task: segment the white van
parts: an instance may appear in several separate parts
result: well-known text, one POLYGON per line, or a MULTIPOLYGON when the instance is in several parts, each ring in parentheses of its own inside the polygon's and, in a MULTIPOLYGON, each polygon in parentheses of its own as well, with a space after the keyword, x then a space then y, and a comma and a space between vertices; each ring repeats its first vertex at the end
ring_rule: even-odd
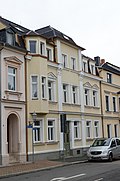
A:
POLYGON ((118 138, 97 138, 99 139, 95 139, 95 140, 87 152, 88 161, 89 160, 107 160, 111 161, 115 158, 119 158, 120 156, 120 139, 118 138))

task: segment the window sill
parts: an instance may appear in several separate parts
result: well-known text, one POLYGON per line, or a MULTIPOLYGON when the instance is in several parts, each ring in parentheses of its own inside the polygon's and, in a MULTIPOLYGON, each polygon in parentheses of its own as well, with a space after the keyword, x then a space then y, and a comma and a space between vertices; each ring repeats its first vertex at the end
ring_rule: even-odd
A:
POLYGON ((43 101, 47 101, 47 98, 42 98, 43 101))
POLYGON ((75 104, 71 103, 71 106, 79 106, 81 105, 77 103, 75 104))
POLYGON ((29 53, 29 55, 34 56, 45 58, 47 59, 47 56, 36 53, 29 53))
POLYGON ((86 138, 86 141, 93 141, 95 139, 93 138, 86 138))
POLYGON ((74 141, 81 141, 83 139, 81 138, 74 138, 74 141))
POLYGON ((113 114, 119 114, 119 112, 118 111, 114 112, 113 110, 113 114))
POLYGON ((59 141, 49 141, 51 142, 46 142, 47 145, 53 145, 58 144, 59 141))
POLYGON ((37 146, 42 146, 46 144, 43 142, 34 142, 34 145, 37 146))
POLYGON ((94 109, 99 109, 101 108, 97 106, 87 105, 83 105, 87 108, 94 109))
POLYGON ((33 102, 35 100, 38 100, 38 98, 32 98, 33 102))
POLYGON ((107 110, 104 112, 108 113, 112 113, 112 111, 107 111, 107 110))
POLYGON ((90 105, 83 105, 87 108, 94 108, 90 105))
POLYGON ((49 103, 52 104, 57 104, 59 102, 55 101, 50 101, 49 99, 49 103))

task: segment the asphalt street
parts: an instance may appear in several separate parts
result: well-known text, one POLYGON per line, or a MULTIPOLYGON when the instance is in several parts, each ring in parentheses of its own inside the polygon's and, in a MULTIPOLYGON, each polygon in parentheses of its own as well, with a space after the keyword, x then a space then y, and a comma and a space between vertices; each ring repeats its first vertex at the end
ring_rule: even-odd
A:
POLYGON ((115 160, 117 161, 109 162, 89 162, 80 164, 76 164, 62 167, 58 168, 51 169, 42 171, 40 171, 33 173, 25 174, 17 176, 6 178, 0 179, 2 181, 24 181, 61 181, 65 180, 72 181, 120 181, 120 160, 115 160))

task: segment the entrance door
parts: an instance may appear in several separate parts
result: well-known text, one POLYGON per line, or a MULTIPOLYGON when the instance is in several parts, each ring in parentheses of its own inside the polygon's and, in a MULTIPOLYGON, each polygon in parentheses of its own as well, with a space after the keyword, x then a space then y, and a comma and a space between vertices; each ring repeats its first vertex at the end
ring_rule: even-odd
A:
POLYGON ((18 153, 18 137, 19 133, 18 128, 18 119, 16 115, 15 114, 11 114, 11 116, 10 114, 7 120, 7 134, 8 148, 8 152, 9 154, 18 153))
POLYGON ((67 120, 66 125, 66 132, 64 134, 64 144, 65 152, 65 156, 69 156, 70 154, 70 134, 69 123, 67 120))

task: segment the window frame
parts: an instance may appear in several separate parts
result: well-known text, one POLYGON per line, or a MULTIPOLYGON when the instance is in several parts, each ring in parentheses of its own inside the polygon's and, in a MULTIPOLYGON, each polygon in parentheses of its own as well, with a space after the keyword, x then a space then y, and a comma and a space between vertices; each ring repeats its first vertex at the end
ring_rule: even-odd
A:
POLYGON ((119 128, 118 124, 114 124, 114 133, 115 137, 118 137, 118 126, 119 128))
POLYGON ((7 86, 9 91, 16 91, 17 89, 17 68, 13 66, 9 66, 8 64, 8 82, 7 86), (13 87, 13 89, 10 89, 9 86, 9 77, 12 77, 13 87), (11 73, 9 72, 9 68, 15 71, 15 73, 11 73))
POLYGON ((91 138, 91 132, 92 126, 91 128, 92 122, 91 120, 86 120, 86 138, 89 139, 91 138), (88 126, 87 123, 90 123, 88 126), (88 130, 88 131, 87 132, 87 130, 88 130), (88 136, 88 134, 89 134, 89 135, 88 136))
POLYGON ((84 88, 84 93, 85 99, 85 106, 90 106, 90 89, 88 88, 84 88), (85 92, 86 90, 87 92, 86 94, 85 92))
POLYGON ((95 120, 94 122, 94 137, 97 138, 99 137, 99 121, 95 120), (95 124, 96 122, 97 124, 96 126, 95 124), (97 133, 97 134, 96 135, 96 133, 97 133))
POLYGON ((93 64, 91 64, 90 68, 91 66, 90 70, 91 68, 91 74, 93 74, 94 76, 95 72, 95 65, 93 64))
POLYGON ((47 141, 50 142, 55 142, 56 140, 56 120, 53 118, 48 118, 47 121, 47 141), (54 123, 52 125, 48 125, 50 120, 51 121, 54 123), (50 138, 54 137, 53 138, 53 139, 50 138), (52 131, 51 132, 51 130, 52 130, 52 131), (52 135, 49 135, 50 134, 52 135))
POLYGON ((117 112, 117 99, 114 95, 112 98, 113 104, 113 112, 117 112))
POLYGON ((34 74, 34 76, 32 73, 31 78, 31 99, 34 100, 38 100, 39 96, 38 93, 39 95, 39 76, 34 74), (37 92, 37 96, 35 97, 33 97, 33 85, 36 85, 37 86, 36 90, 37 92), (33 83, 32 78, 32 77, 36 77, 37 79, 37 81, 33 83))
POLYGON ((37 40, 29 40, 29 50, 31 54, 36 54, 37 52, 37 40), (34 51, 31 51, 31 47, 30 43, 34 43, 33 42, 35 43, 34 46, 35 44, 34 51))
POLYGON ((107 73, 107 83, 113 84, 112 83, 112 74, 111 73, 107 73))
POLYGON ((44 138, 43 135, 44 137, 43 133, 43 129, 44 131, 43 126, 43 119, 40 118, 38 119, 34 122, 33 123, 33 135, 34 143, 38 143, 43 142, 44 138), (39 125, 35 125, 35 122, 40 122, 40 124, 39 125), (40 134, 40 135, 37 134, 41 133, 40 134), (37 140, 34 139, 37 138, 37 140), (38 130, 39 130, 39 131, 38 132, 38 130))
POLYGON ((66 54, 62 53, 62 63, 64 68, 68 68, 68 59, 66 54))
POLYGON ((77 69, 77 65, 76 58, 75 57, 71 57, 71 68, 72 70, 76 70, 77 69))
POLYGON ((45 56, 45 42, 40 41, 40 55, 45 56))
POLYGON ((78 104, 78 87, 74 85, 72 85, 72 100, 72 104, 78 104), (74 91, 73 89, 74 87, 75 89, 74 91))
POLYGON ((42 99, 47 99, 47 78, 45 76, 41 76, 41 97, 42 97, 42 99), (46 80, 43 82, 43 79, 46 80), (43 91, 43 89, 45 90, 43 91), (43 96, 43 94, 45 95, 43 96), (44 92, 44 93, 43 93, 44 92))
POLYGON ((81 126, 79 125, 81 125, 80 121, 76 120, 74 120, 74 141, 75 140, 81 139, 81 126), (76 122, 78 124, 75 125, 76 122), (75 134, 76 132, 77 134, 78 135, 75 134))
POLYGON ((111 124, 107 124, 107 133, 109 139, 112 135, 112 125, 111 124))
POLYGON ((110 96, 109 95, 105 95, 105 99, 106 107, 106 111, 108 111, 109 113, 110 109, 110 96), (108 98, 108 99, 107 100, 107 98, 108 98))
POLYGON ((98 107, 98 91, 96 90, 92 90, 93 100, 93 105, 94 107, 98 107), (95 95, 93 94, 95 91, 95 95))
POLYGON ((52 49, 48 48, 46 48, 47 54, 47 60, 52 61, 52 49))
POLYGON ((63 101, 64 103, 68 103, 69 101, 69 95, 68 88, 68 84, 63 83, 63 101), (65 90, 64 88, 65 85, 65 90))

